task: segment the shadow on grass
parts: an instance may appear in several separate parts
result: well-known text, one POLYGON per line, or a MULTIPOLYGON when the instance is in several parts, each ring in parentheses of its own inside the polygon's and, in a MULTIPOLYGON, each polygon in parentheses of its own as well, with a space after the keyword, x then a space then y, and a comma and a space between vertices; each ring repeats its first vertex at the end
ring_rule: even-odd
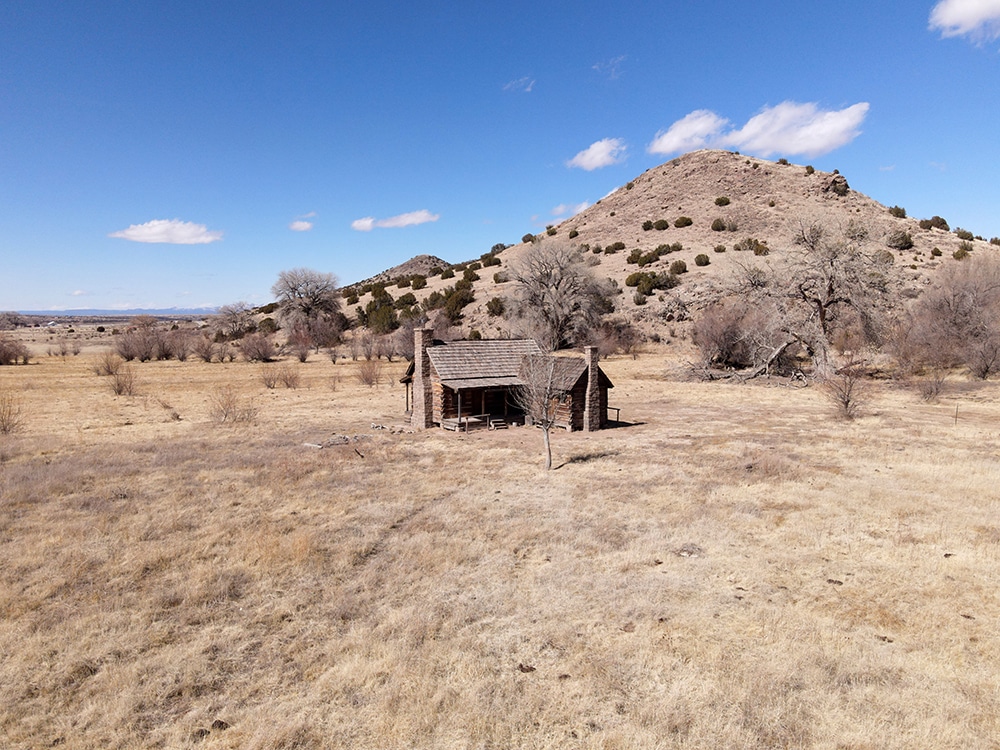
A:
POLYGON ((572 464, 582 464, 601 459, 619 455, 621 451, 615 450, 607 450, 603 451, 599 451, 573 456, 557 466, 552 467, 556 470, 572 464))

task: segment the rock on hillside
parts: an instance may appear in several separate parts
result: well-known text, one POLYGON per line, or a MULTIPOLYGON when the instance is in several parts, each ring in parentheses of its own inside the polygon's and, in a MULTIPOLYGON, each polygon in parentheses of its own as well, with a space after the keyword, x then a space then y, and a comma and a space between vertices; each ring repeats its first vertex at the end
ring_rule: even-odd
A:
MULTIPOLYGON (((613 279, 624 291, 615 301, 616 313, 652 330, 681 319, 724 294, 735 264, 754 256, 739 249, 741 241, 751 237, 768 246, 770 263, 792 248, 798 230, 815 222, 834 232, 863 227, 871 249, 883 248, 893 253, 900 288, 911 297, 930 282, 937 268, 957 261, 951 256, 963 240, 953 232, 938 228, 921 229, 916 218, 895 216, 887 207, 852 189, 844 176, 786 162, 774 162, 724 151, 705 150, 690 153, 648 170, 592 206, 529 242, 511 246, 500 255, 502 266, 483 269, 474 287, 476 301, 465 309, 465 328, 478 328, 486 337, 506 334, 506 321, 488 316, 485 305, 493 296, 508 296, 511 285, 495 281, 494 274, 541 246, 557 242, 580 247, 596 275, 613 279), (643 271, 664 272, 674 260, 684 260, 688 270, 679 286, 637 305, 623 281, 640 267, 627 261, 634 248, 646 254, 662 245, 682 246, 644 267, 643 271), (895 239, 906 233, 912 238, 912 247, 901 249, 895 239), (710 264, 697 267, 695 257, 706 255, 710 264), (620 242, 625 248, 609 254, 607 248, 620 242)), ((429 277, 428 286, 417 295, 419 299, 454 282, 429 277)), ((972 241, 973 249, 983 253, 999 251, 982 239, 972 241)), ((403 265, 379 275, 389 280, 402 274, 403 265)))

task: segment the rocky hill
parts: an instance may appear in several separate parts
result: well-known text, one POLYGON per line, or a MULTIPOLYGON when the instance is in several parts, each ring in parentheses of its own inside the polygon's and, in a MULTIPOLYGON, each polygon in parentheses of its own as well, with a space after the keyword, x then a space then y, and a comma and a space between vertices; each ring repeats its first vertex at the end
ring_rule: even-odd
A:
MULTIPOLYGON (((464 309, 463 328, 478 328, 485 337, 507 334, 507 322, 487 314, 486 303, 492 298, 510 295, 510 283, 503 283, 503 270, 540 246, 563 242, 580 248, 597 276, 613 279, 625 292, 615 299, 615 313, 651 331, 692 314, 725 292, 736 263, 749 257, 747 239, 766 245, 769 257, 759 262, 779 262, 803 226, 818 224, 835 233, 859 227, 866 231, 868 246, 892 252, 897 285, 909 297, 930 283, 937 269, 956 261, 952 255, 961 248, 978 253, 1000 252, 1000 247, 936 219, 930 228, 926 220, 906 216, 904 209, 886 206, 852 189, 845 175, 814 170, 811 166, 769 161, 725 151, 706 150, 690 153, 648 170, 586 210, 526 242, 509 247, 498 256, 502 264, 477 270, 480 278, 474 285, 475 301, 464 309), (649 298, 646 304, 637 305, 630 290, 625 289, 625 279, 640 268, 633 259, 667 245, 673 249, 641 269, 661 273, 677 260, 683 260, 688 268, 679 287, 649 298), (699 254, 708 258, 708 265, 696 265, 699 254)), ((455 282, 466 264, 458 264, 455 278, 428 277, 427 286, 413 293, 419 301, 455 282)), ((376 277, 386 283, 410 272, 406 263, 376 277)), ((412 290, 391 285, 386 288, 393 296, 412 290)), ((362 307, 370 297, 364 294, 359 301, 362 307)))

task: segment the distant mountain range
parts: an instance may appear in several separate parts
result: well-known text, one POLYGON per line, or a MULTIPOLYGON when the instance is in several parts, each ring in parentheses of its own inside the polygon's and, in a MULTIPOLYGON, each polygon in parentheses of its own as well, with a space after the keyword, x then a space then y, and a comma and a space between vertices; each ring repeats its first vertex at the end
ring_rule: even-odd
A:
POLYGON ((150 315, 160 317, 202 317, 215 314, 218 308, 214 307, 204 308, 158 308, 112 309, 78 309, 56 310, 22 310, 16 311, 22 315, 52 318, 63 317, 132 317, 138 315, 150 315))

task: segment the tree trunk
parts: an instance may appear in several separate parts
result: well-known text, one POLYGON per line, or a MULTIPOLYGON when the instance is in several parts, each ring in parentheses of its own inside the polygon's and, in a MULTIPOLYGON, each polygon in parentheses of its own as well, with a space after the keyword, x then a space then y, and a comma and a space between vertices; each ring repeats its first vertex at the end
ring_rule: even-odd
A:
POLYGON ((550 470, 552 466, 552 456, 550 440, 550 432, 549 428, 543 426, 542 430, 546 454, 545 470, 550 470))

